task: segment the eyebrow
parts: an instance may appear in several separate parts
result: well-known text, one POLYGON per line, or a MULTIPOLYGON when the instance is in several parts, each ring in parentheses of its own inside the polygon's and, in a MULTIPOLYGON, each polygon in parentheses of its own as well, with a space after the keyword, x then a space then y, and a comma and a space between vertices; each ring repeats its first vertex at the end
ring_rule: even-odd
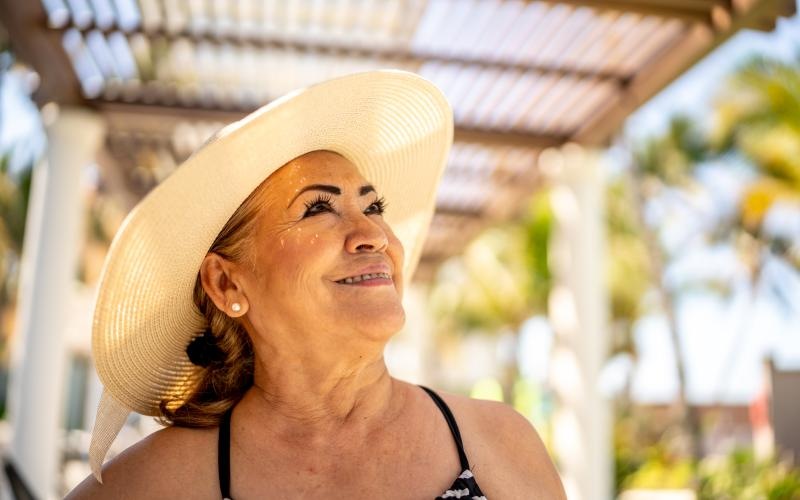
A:
MULTIPOLYGON (((288 209, 299 196, 305 192, 314 190, 315 191, 322 191, 337 195, 341 195, 341 190, 338 186, 319 184, 313 184, 304 187, 297 193, 287 206, 288 209)), ((371 185, 364 185, 359 188, 359 196, 363 196, 371 192, 376 192, 375 188, 371 185)))

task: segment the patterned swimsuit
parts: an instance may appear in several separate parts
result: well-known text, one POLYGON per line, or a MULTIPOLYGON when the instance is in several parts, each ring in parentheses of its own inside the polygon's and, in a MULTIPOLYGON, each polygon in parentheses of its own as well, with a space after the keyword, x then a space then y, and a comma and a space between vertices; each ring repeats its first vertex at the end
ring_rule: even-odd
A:
MULTIPOLYGON (((427 387, 420 386, 433 400, 441 411, 450 429, 457 447, 462 471, 449 489, 435 499, 487 500, 477 483, 470 469, 460 433, 454 417, 449 408, 439 395, 427 387)), ((225 413, 220 424, 218 446, 218 460, 219 480, 223 500, 232 500, 230 493, 230 423, 232 408, 225 413)))

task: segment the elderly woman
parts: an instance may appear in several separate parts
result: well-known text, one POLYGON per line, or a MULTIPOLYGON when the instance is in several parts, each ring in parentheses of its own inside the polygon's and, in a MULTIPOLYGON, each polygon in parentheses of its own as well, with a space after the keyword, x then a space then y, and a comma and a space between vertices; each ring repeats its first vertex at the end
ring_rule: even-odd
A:
POLYGON ((138 205, 114 239, 101 280, 94 319, 93 353, 104 388, 89 454, 94 473, 76 488, 68 498, 432 498, 563 499, 559 478, 538 436, 528 421, 506 405, 437 392, 392 378, 382 356, 387 341, 404 325, 403 289, 417 262, 434 207, 436 189, 452 139, 452 117, 445 98, 427 80, 405 72, 377 71, 335 79, 286 96, 221 131, 138 205), (130 411, 160 417, 167 425, 102 466, 104 456, 130 411))

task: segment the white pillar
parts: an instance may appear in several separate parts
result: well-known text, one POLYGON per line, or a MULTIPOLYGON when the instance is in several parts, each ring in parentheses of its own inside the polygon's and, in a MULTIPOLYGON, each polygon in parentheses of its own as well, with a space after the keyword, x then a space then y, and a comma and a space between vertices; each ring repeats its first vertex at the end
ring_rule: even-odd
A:
POLYGON ((83 242, 83 221, 84 211, 81 184, 83 167, 93 160, 104 133, 103 122, 97 115, 86 110, 57 108, 50 103, 43 110, 48 139, 48 156, 34 170, 23 251, 17 314, 18 321, 14 341, 9 395, 12 430, 12 459, 37 498, 56 498, 63 415, 63 397, 66 375, 64 327, 67 323, 71 298, 75 291, 75 279, 79 252, 83 242))
POLYGON ((612 425, 610 404, 601 394, 597 386, 601 369, 606 359, 609 347, 607 319, 608 313, 605 274, 604 176, 599 153, 570 143, 559 150, 545 150, 540 157, 540 164, 544 172, 552 177, 554 186, 551 199, 556 221, 551 250, 551 266, 555 283, 549 299, 549 312, 555 335, 550 375, 557 403, 554 421, 554 447, 562 477, 569 500, 604 500, 612 497, 612 425))

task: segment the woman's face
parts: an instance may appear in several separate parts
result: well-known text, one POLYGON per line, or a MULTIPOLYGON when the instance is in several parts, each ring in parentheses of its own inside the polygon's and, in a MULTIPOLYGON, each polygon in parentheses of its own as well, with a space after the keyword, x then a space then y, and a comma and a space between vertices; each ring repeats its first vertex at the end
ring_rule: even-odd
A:
POLYGON ((382 217, 383 199, 350 161, 337 154, 318 150, 295 159, 271 175, 265 186, 264 200, 252 239, 252 269, 242 274, 245 294, 249 307, 247 318, 257 333, 287 332, 293 335, 312 333, 332 336, 337 342, 356 337, 385 341, 402 327, 405 317, 401 302, 403 279, 403 250, 400 242, 382 217))

